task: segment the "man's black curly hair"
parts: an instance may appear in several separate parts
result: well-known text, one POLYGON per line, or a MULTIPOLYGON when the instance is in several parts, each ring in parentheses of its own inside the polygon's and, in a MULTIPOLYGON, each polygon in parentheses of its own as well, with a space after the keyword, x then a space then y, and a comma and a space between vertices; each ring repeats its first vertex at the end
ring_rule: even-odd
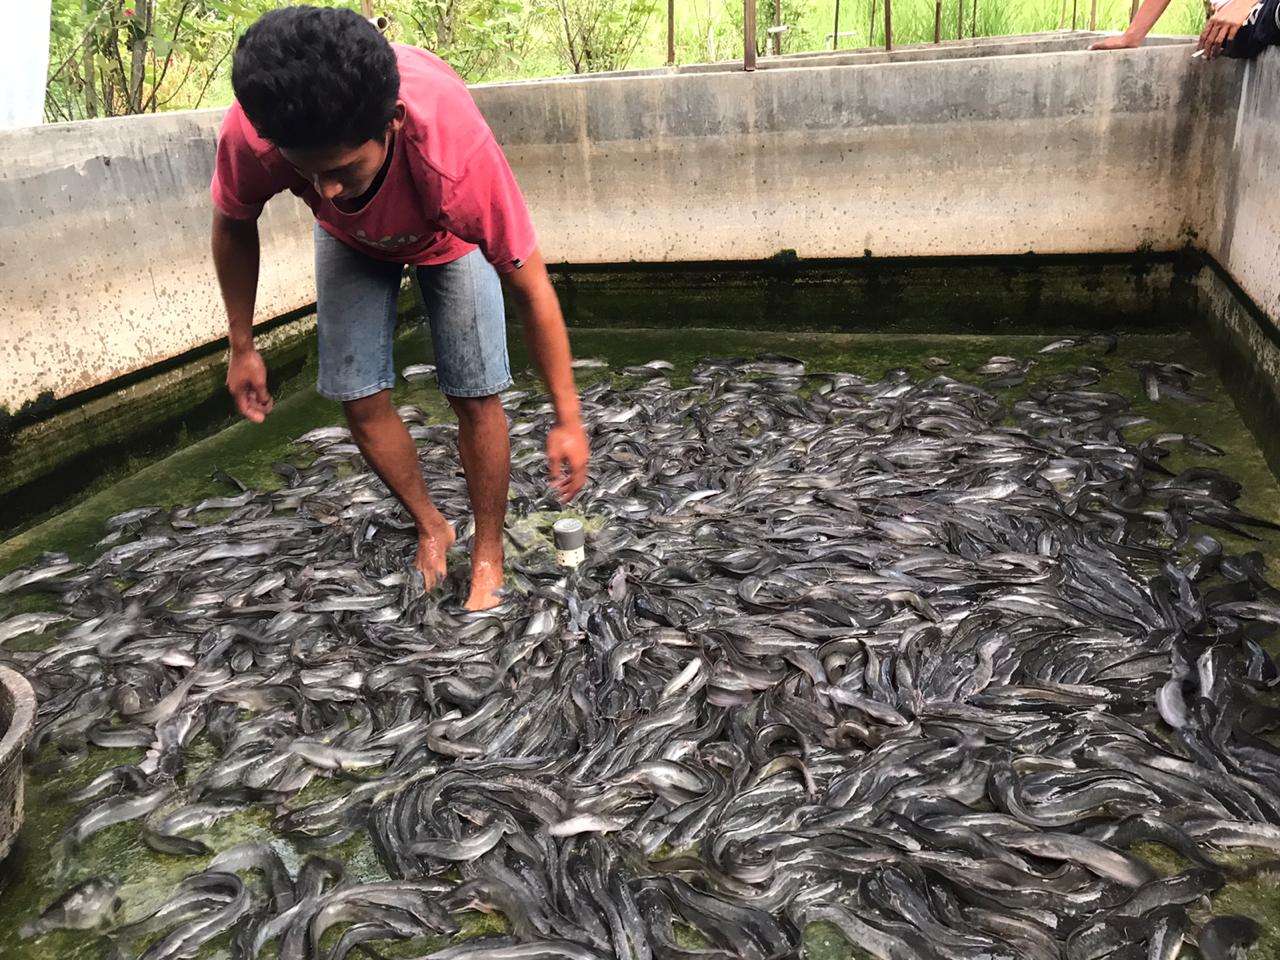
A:
POLYGON ((359 146, 369 140, 382 140, 394 114, 400 81, 395 52, 375 26, 351 9, 293 6, 267 12, 240 38, 233 60, 232 82, 235 95, 258 134, 278 147, 299 149, 359 146))

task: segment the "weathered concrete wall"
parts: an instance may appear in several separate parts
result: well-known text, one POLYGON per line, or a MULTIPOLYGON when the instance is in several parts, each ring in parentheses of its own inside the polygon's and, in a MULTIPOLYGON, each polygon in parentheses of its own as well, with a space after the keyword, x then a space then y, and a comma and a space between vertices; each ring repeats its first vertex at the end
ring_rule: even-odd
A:
POLYGON ((1204 197, 1207 250, 1272 321, 1280 326, 1280 48, 1273 48, 1251 63, 1241 65, 1237 107, 1211 117, 1218 148, 1213 158, 1215 169, 1203 171, 1215 189, 1204 197))
POLYGON ((1203 271, 1198 279, 1206 339, 1218 355, 1219 369, 1229 374, 1233 397, 1276 474, 1280 472, 1280 341, 1280 192, 1277 188, 1280 156, 1280 49, 1272 48, 1253 62, 1237 65, 1234 108, 1206 115, 1205 122, 1215 145, 1202 179, 1203 245, 1220 269, 1203 271), (1219 270, 1241 288, 1249 304, 1219 276, 1219 270))
POLYGON ((1230 282, 1224 279, 1225 270, 1219 265, 1201 270, 1196 274, 1194 284, 1197 294, 1197 316, 1194 326, 1215 358, 1219 373, 1227 384, 1237 407, 1276 475, 1280 478, 1280 430, 1275 429, 1280 420, 1280 328, 1257 307, 1241 298, 1230 282))
MULTIPOLYGON (((170 358, 225 336, 225 320, 208 251, 211 210, 208 194, 220 111, 200 111, 37 127, 0 133, 0 405, 15 410, 47 390, 60 398, 170 358)), ((272 200, 262 221, 264 252, 257 317, 264 320, 313 303, 309 212, 290 195, 272 200)))
POLYGON ((1219 97, 1221 86, 1179 44, 1101 57, 1080 52, 856 66, 812 66, 747 73, 724 72, 483 86, 474 91, 533 204, 548 259, 588 263, 762 258, 788 247, 807 257, 1104 252, 1180 246, 1195 226, 1194 201, 1203 143, 1199 112, 1219 97))
MULTIPOLYGON (((474 95, 506 149, 533 210, 547 259, 578 264, 766 258, 784 248, 812 257, 1108 252, 1177 248, 1194 237, 1265 235, 1267 215, 1237 216, 1229 232, 1216 218, 1224 159, 1221 126, 1239 103, 1239 64, 1192 62, 1189 45, 1161 45, 1103 56, 1060 49, 1069 40, 1052 36, 1039 49, 1026 39, 970 45, 943 59, 937 50, 903 51, 884 64, 882 53, 800 57, 750 75, 722 67, 478 86, 474 95)), ((208 257, 209 183, 218 111, 46 127, 0 135, 0 403, 15 409, 46 390, 61 398, 213 341, 223 334, 222 310, 208 257)), ((313 297, 309 213, 286 195, 267 207, 260 320, 306 304, 313 297)), ((1274 111, 1257 83, 1248 96, 1260 112, 1274 111)), ((1260 168, 1274 125, 1252 154, 1260 168)))

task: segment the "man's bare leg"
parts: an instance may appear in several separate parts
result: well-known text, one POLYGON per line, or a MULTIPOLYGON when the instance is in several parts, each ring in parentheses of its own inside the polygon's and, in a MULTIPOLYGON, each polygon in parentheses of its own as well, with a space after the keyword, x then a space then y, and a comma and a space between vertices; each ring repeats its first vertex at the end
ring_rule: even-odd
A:
POLYGON ((382 391, 368 397, 344 403, 344 410, 353 437, 366 461, 411 515, 418 530, 418 545, 415 564, 423 576, 426 588, 431 590, 446 572, 446 552, 455 540, 454 530, 430 499, 418 460, 416 447, 405 426, 391 405, 390 391, 382 391))
POLYGON ((459 422, 459 449, 475 521, 475 535, 472 550, 472 569, 471 592, 465 607, 472 610, 488 609, 500 602, 496 593, 503 585, 503 531, 507 502, 510 468, 510 445, 506 415, 497 395, 476 398, 448 397, 459 422))

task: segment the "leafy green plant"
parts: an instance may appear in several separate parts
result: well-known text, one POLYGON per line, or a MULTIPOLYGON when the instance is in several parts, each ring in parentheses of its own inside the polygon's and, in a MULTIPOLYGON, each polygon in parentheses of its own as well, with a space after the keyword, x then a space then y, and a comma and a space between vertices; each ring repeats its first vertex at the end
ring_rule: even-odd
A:
POLYGON ((625 68, 645 36, 645 31, 657 6, 657 0, 552 0, 558 28, 556 41, 562 57, 574 73, 580 73, 625 68))
MULTIPOLYGON (((230 60, 237 37, 263 12, 290 0, 53 0, 49 78, 46 93, 46 119, 54 121, 220 105, 231 101, 230 60)), ((373 0, 374 11, 390 19, 389 37, 437 51, 468 81, 501 80, 661 65, 667 57, 665 4, 658 0, 373 0)), ((1072 29, 1121 30, 1131 17, 1131 0, 942 0, 942 40, 1072 29)), ((743 0, 675 0, 675 44, 678 63, 704 62, 742 57, 743 0)), ((836 26, 836 0, 757 0, 757 53, 762 56, 827 49, 836 26), (785 28, 776 47, 769 45, 769 28, 777 19, 785 28)), ((839 0, 840 48, 884 45, 883 0, 839 0)), ((893 0, 894 45, 932 42, 934 35, 936 0, 893 0)), ((1158 27, 1160 33, 1196 34, 1204 24, 1203 0, 1174 0, 1158 27)), ((306 0, 314 4, 360 8, 360 0, 306 0)))
POLYGON ((392 38, 433 50, 446 60, 465 80, 476 81, 518 72, 534 34, 535 21, 541 11, 537 5, 511 0, 404 0, 393 6, 386 6, 393 24, 390 30, 392 38))

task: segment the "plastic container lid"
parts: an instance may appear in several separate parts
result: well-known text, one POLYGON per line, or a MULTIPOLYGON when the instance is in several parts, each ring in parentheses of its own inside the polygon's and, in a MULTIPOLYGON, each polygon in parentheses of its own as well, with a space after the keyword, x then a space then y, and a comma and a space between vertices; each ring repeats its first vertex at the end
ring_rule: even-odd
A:
POLYGON ((585 529, 583 524, 580 520, 573 518, 563 518, 553 523, 553 534, 556 548, 562 550, 571 550, 583 547, 585 542, 585 529))

